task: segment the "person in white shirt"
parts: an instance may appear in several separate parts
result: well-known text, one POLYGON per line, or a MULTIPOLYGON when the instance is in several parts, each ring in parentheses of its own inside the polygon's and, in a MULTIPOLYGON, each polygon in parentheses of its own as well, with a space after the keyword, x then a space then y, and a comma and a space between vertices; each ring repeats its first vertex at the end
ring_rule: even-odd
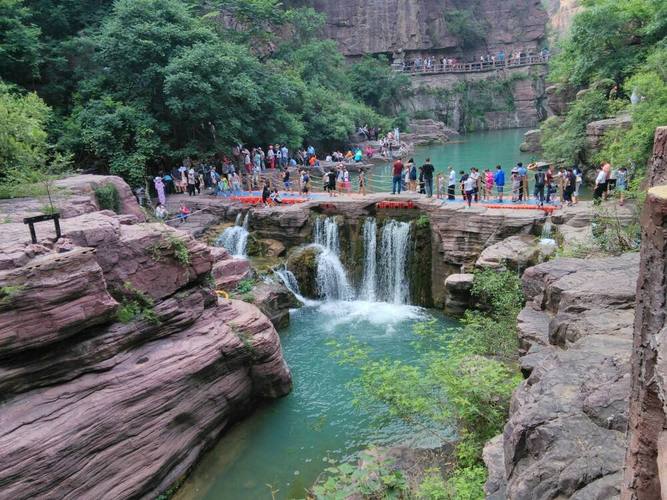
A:
POLYGON ((475 190, 476 182, 472 175, 468 175, 463 184, 464 186, 464 191, 465 197, 467 201, 468 207, 471 207, 471 204, 475 190))
POLYGON ((456 173, 453 167, 450 166, 450 169, 448 181, 448 187, 447 192, 448 196, 448 200, 455 200, 456 182, 456 173))

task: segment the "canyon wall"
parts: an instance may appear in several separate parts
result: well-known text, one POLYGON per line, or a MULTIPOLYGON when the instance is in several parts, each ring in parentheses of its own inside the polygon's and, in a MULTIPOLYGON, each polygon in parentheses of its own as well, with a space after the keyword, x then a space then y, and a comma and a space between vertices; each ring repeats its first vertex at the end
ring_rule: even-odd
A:
POLYGON ((18 220, 39 210, 39 199, 0 204, 3 219, 0 262, 0 489, 6 498, 154 498, 179 479, 228 426, 251 410, 259 399, 283 396, 291 389, 291 375, 283 359, 279 338, 269 319, 251 304, 216 297, 211 280, 225 282, 227 274, 219 269, 214 278, 210 272, 229 256, 163 224, 147 223, 128 187, 118 177, 78 176, 61 181, 68 188, 57 196, 63 237, 56 242, 51 222, 37 224, 38 244, 31 244, 27 227, 18 220), (99 209, 93 188, 112 182, 120 193, 121 214, 99 209))
POLYGON ((428 112, 451 128, 461 132, 480 130, 528 127, 534 127, 547 116, 545 88, 546 64, 486 72, 462 74, 418 75, 411 76, 411 90, 402 97, 397 111, 405 111, 412 115, 428 112))
POLYGON ((327 15, 324 37, 336 40, 343 53, 348 56, 357 56, 380 53, 391 54, 400 52, 423 53, 456 53, 461 43, 454 28, 445 22, 445 12, 468 11, 473 19, 483 27, 484 37, 479 46, 470 48, 466 52, 479 54, 503 49, 507 52, 518 49, 535 51, 545 35, 545 28, 548 18, 540 0, 517 0, 509 2, 497 0, 370 0, 363 2, 355 0, 303 0, 289 3, 311 6, 327 15))
POLYGON ((629 438, 622 498, 628 500, 640 500, 667 497, 667 275, 667 126, 656 129, 653 154, 649 164, 647 179, 650 187, 641 219, 642 235, 640 272, 637 287, 637 300, 632 357, 632 389, 630 401, 629 438))

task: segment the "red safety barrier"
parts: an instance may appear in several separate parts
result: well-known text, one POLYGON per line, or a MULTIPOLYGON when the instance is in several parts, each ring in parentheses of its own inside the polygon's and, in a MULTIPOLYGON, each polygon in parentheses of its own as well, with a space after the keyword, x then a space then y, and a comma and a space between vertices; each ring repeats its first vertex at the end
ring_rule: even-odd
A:
MULTIPOLYGON (((262 203, 262 199, 261 196, 231 196, 229 199, 233 201, 238 201, 245 204, 252 205, 258 205, 262 203)), ((286 205, 290 205, 303 203, 309 200, 300 198, 290 198, 286 197, 281 200, 281 204, 286 205)))
POLYGON ((417 208, 413 201, 390 201, 387 200, 376 203, 376 208, 381 209, 412 209, 417 208))
POLYGON ((482 204, 482 206, 486 208, 503 209, 533 210, 541 210, 551 215, 556 209, 561 208, 556 206, 548 206, 526 205, 520 205, 498 204, 482 204))

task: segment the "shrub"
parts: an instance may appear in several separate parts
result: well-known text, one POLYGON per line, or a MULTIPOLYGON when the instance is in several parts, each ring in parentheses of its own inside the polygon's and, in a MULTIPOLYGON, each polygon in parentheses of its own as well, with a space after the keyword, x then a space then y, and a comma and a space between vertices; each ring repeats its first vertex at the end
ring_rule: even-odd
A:
POLYGON ((242 295, 251 292, 254 286, 254 280, 250 278, 246 278, 248 279, 241 280, 236 287, 235 292, 242 295))
POLYGON ((138 318, 145 320, 154 324, 160 324, 160 320, 154 310, 154 300, 136 288, 130 282, 125 282, 121 290, 115 291, 114 295, 118 296, 121 304, 116 314, 117 320, 123 323, 128 323, 138 318))
POLYGON ((103 210, 111 210, 117 213, 120 212, 120 198, 116 186, 110 183, 108 183, 95 188, 94 192, 100 209, 103 210))
POLYGON ((165 254, 171 254, 178 263, 184 267, 190 266, 191 261, 188 246, 183 240, 173 234, 165 232, 162 235, 161 239, 149 248, 152 258, 157 262, 161 261, 165 254))

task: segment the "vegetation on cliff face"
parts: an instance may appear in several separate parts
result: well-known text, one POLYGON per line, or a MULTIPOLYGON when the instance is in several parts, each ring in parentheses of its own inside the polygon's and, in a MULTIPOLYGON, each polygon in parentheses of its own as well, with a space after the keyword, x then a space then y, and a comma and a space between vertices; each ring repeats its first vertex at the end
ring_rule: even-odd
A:
POLYGON ((610 0, 590 0, 584 3, 585 9, 575 17, 569 37, 562 42, 559 53, 552 59, 550 78, 561 84, 589 90, 576 100, 565 117, 548 119, 542 127, 544 151, 549 159, 571 162, 610 161, 618 166, 625 164, 636 165, 642 171, 650 154, 655 126, 667 124, 667 74, 665 70, 667 59, 667 4, 660 0, 632 0, 621 2, 610 0), (587 157, 585 145, 585 127, 587 122, 616 115, 620 112, 628 112, 634 120, 630 131, 617 131, 609 133, 605 139, 603 149, 593 158, 587 157), (634 93, 641 100, 635 105, 630 105, 630 96, 634 93))
MULTIPOLYGON (((468 311, 459 329, 440 331, 431 323, 422 323, 415 328, 415 345, 420 355, 419 361, 412 364, 390 359, 377 359, 365 346, 351 338, 344 344, 334 342, 335 354, 343 364, 355 365, 359 370, 359 377, 351 386, 358 404, 368 406, 381 421, 399 419, 413 428, 443 438, 438 431, 452 424, 458 431, 459 441, 456 447, 454 470, 443 480, 443 471, 431 469, 413 496, 429 490, 430 498, 483 498, 483 486, 487 475, 480 457, 484 443, 501 432, 508 415, 511 393, 522 378, 516 364, 517 351, 516 318, 523 301, 519 278, 512 273, 485 271, 477 274, 472 292, 480 302, 488 305, 490 312, 468 311)), ((348 492, 351 485, 350 477, 356 477, 362 485, 365 474, 350 466, 343 471, 334 468, 328 471, 333 476, 326 480, 327 490, 320 497, 328 498, 341 488, 348 492)), ((355 492, 365 495, 361 487, 355 492)))
POLYGON ((184 156, 204 157, 225 151, 236 142, 258 144, 281 142, 297 148, 306 140, 324 148, 345 142, 358 125, 390 127, 390 121, 378 113, 387 110, 407 81, 391 72, 384 61, 365 61, 349 67, 333 42, 313 39, 325 20, 311 8, 289 9, 276 0, 220 0, 215 2, 167 0, 68 1, 38 0, 1 0, 0 9, 0 86, 1 106, 12 108, 20 119, 6 137, 31 148, 28 152, 2 147, 0 182, 9 168, 43 168, 47 148, 73 153, 76 165, 121 175, 132 184, 142 184, 147 170, 157 170, 181 160, 184 156))

